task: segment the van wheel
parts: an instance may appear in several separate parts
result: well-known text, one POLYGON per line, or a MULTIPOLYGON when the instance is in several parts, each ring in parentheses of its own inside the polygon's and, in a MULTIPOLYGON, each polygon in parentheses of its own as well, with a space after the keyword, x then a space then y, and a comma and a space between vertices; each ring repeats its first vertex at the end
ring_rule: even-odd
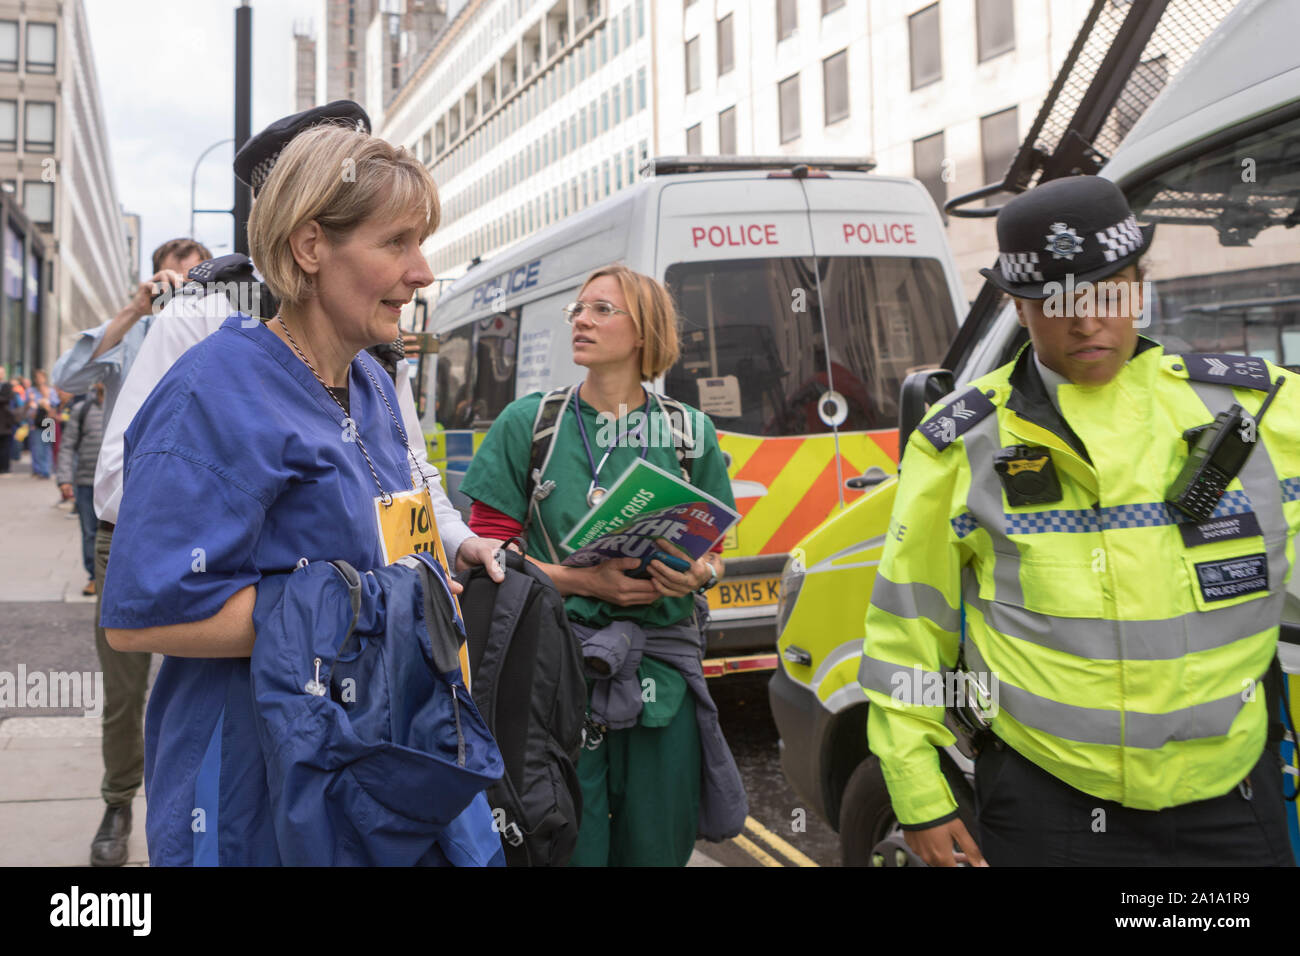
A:
MULTIPOLYGON (((840 834, 843 866, 870 866, 873 847, 892 834, 902 835, 902 831, 894 814, 878 758, 870 754, 857 766, 847 782, 841 799, 840 834)), ((958 804, 959 816, 970 831, 974 833, 973 792, 961 773, 942 752, 940 766, 958 804)))

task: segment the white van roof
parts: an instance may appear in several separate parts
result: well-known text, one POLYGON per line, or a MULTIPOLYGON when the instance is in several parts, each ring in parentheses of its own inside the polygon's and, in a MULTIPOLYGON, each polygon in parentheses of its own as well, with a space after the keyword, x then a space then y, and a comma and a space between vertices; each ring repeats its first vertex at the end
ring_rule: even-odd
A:
POLYGON ((630 222, 651 220, 649 213, 664 187, 681 183, 768 179, 773 172, 803 166, 831 171, 831 178, 888 183, 906 183, 922 189, 909 179, 870 174, 875 162, 862 157, 718 157, 678 156, 649 159, 641 169, 655 174, 512 245, 498 255, 470 268, 467 273, 445 287, 431 316, 430 331, 439 332, 473 316, 490 314, 489 301, 498 287, 513 298, 529 280, 528 269, 546 256, 545 276, 534 273, 536 281, 526 287, 529 299, 572 287, 599 264, 615 261, 653 261, 656 236, 627 229, 630 222))
POLYGON ((1300 44, 1296 44, 1296 29, 1300 22, 1300 0, 1241 0, 1200 49, 1196 51, 1136 123, 1101 174, 1122 185, 1149 164, 1220 129, 1226 128, 1300 98, 1300 44))

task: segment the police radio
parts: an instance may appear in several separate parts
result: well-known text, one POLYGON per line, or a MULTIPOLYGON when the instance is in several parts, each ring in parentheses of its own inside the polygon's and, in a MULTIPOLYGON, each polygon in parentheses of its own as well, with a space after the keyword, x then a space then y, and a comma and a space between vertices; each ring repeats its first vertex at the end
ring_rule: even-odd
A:
POLYGON ((1267 395, 1257 415, 1252 418, 1240 405, 1234 403, 1227 411, 1220 412, 1212 423, 1187 430, 1183 435, 1190 447, 1188 459, 1167 493, 1165 502, 1199 522, 1210 518, 1231 481, 1240 473, 1258 440, 1258 425, 1286 378, 1279 377, 1267 395))

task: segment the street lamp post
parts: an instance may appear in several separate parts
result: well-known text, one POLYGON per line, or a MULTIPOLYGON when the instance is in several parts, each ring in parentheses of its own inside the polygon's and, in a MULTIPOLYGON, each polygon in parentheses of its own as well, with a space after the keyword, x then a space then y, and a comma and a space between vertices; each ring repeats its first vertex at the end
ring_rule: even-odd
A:
POLYGON ((223 145, 234 142, 233 138, 227 138, 214 143, 209 146, 200 154, 193 168, 191 182, 191 207, 189 237, 195 239, 195 213, 216 213, 233 214, 233 209, 195 209, 196 191, 196 180, 198 168, 205 157, 213 150, 223 145))

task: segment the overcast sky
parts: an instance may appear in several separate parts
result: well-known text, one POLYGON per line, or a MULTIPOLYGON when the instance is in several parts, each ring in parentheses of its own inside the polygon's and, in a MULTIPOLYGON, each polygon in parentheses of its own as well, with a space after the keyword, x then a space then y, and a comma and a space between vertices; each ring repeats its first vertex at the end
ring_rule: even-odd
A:
MULTIPOLYGON (((85 0, 119 203, 142 218, 141 272, 147 274, 149 253, 163 241, 189 233, 190 183, 195 162, 207 146, 233 136, 234 18, 235 0, 85 0)), ((319 16, 319 0, 253 0, 252 132, 293 111, 293 21, 319 16)), ((199 208, 229 208, 233 202, 232 144, 211 151, 199 169, 195 205, 199 208)), ((225 215, 196 216, 196 235, 218 256, 232 251, 232 217, 225 215)))

